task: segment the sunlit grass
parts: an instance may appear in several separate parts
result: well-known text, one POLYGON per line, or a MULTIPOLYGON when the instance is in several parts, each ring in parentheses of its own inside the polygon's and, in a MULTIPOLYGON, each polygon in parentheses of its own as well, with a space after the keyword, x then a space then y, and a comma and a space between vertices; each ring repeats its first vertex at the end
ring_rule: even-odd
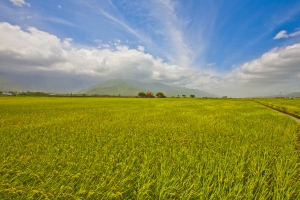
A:
POLYGON ((293 199, 299 198, 300 185, 299 180, 299 158, 296 148, 298 124, 293 120, 252 101, 225 100, 173 99, 127 99, 81 98, 11 98, 0 98, 0 199, 41 199, 45 198, 56 199, 111 199, 115 198, 134 199, 293 199))
POLYGON ((258 99, 256 101, 264 105, 266 105, 277 110, 290 114, 298 118, 300 118, 300 99, 258 99))

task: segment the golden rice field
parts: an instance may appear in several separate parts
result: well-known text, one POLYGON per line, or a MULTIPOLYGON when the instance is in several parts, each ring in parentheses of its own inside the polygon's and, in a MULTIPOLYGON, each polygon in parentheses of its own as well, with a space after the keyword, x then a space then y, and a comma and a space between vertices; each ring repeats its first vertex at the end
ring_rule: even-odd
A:
POLYGON ((255 101, 275 109, 289 114, 294 116, 298 118, 300 118, 300 99, 260 99, 255 101))
POLYGON ((297 143, 299 135, 299 124, 294 120, 253 101, 241 100, 202 99, 180 98, 155 99, 67 98, 1 97, 0 105, 0 199, 206 199, 300 199, 299 157, 297 143))

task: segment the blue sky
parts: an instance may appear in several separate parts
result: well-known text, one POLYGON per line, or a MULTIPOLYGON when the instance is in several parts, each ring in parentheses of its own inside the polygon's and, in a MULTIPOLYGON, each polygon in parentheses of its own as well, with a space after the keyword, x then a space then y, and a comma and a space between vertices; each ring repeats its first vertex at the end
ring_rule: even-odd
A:
POLYGON ((199 0, 184 1, 160 0, 141 1, 129 0, 78 1, 34 0, 2 0, 0 4, 0 20, 10 42, 3 38, 1 46, 9 46, 11 58, 7 58, 8 49, 2 49, 7 60, 0 62, 0 72, 12 74, 44 74, 48 71, 50 76, 58 73, 67 77, 71 75, 82 82, 82 77, 90 77, 96 80, 115 78, 128 78, 143 81, 154 81, 194 88, 211 92, 236 96, 275 94, 282 90, 287 92, 300 91, 300 64, 298 59, 300 38, 300 1, 294 0, 257 0, 229 1, 213 0, 209 1, 199 0), (12 40, 13 35, 20 39, 12 40), (33 47, 28 50, 28 45, 33 47))

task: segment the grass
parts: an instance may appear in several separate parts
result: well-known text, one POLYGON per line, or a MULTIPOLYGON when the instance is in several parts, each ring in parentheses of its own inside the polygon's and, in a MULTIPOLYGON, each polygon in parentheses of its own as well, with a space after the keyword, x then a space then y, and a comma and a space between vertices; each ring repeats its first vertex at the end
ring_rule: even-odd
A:
POLYGON ((300 197, 299 157, 296 147, 298 124, 293 120, 252 101, 230 100, 168 99, 130 99, 80 98, 22 98, 6 97, 0 99, 0 199, 200 199, 296 199, 300 197))
POLYGON ((262 104, 270 107, 283 112, 291 115, 300 119, 300 99, 260 99, 256 101, 262 104))

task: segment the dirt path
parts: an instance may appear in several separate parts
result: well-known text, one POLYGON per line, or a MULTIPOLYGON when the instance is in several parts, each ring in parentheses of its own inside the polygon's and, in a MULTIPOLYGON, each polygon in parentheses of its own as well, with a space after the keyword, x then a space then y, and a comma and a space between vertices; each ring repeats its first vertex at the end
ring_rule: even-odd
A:
POLYGON ((256 103, 259 103, 261 105, 262 105, 271 109, 285 115, 292 118, 298 122, 299 124, 300 122, 300 118, 298 118, 287 113, 281 111, 273 108, 269 106, 265 105, 258 102, 256 103))
MULTIPOLYGON (((256 102, 271 109, 282 114, 294 119, 295 120, 300 124, 300 118, 298 118, 289 114, 273 108, 266 105, 262 104, 258 102, 256 102)), ((300 127, 299 125, 298 132, 298 145, 296 145, 296 149, 298 150, 299 154, 299 160, 300 158, 300 127)))
POLYGON ((270 107, 268 108, 271 108, 273 110, 283 114, 292 118, 295 120, 299 123, 300 123, 300 119, 288 114, 275 109, 274 109, 270 107))

